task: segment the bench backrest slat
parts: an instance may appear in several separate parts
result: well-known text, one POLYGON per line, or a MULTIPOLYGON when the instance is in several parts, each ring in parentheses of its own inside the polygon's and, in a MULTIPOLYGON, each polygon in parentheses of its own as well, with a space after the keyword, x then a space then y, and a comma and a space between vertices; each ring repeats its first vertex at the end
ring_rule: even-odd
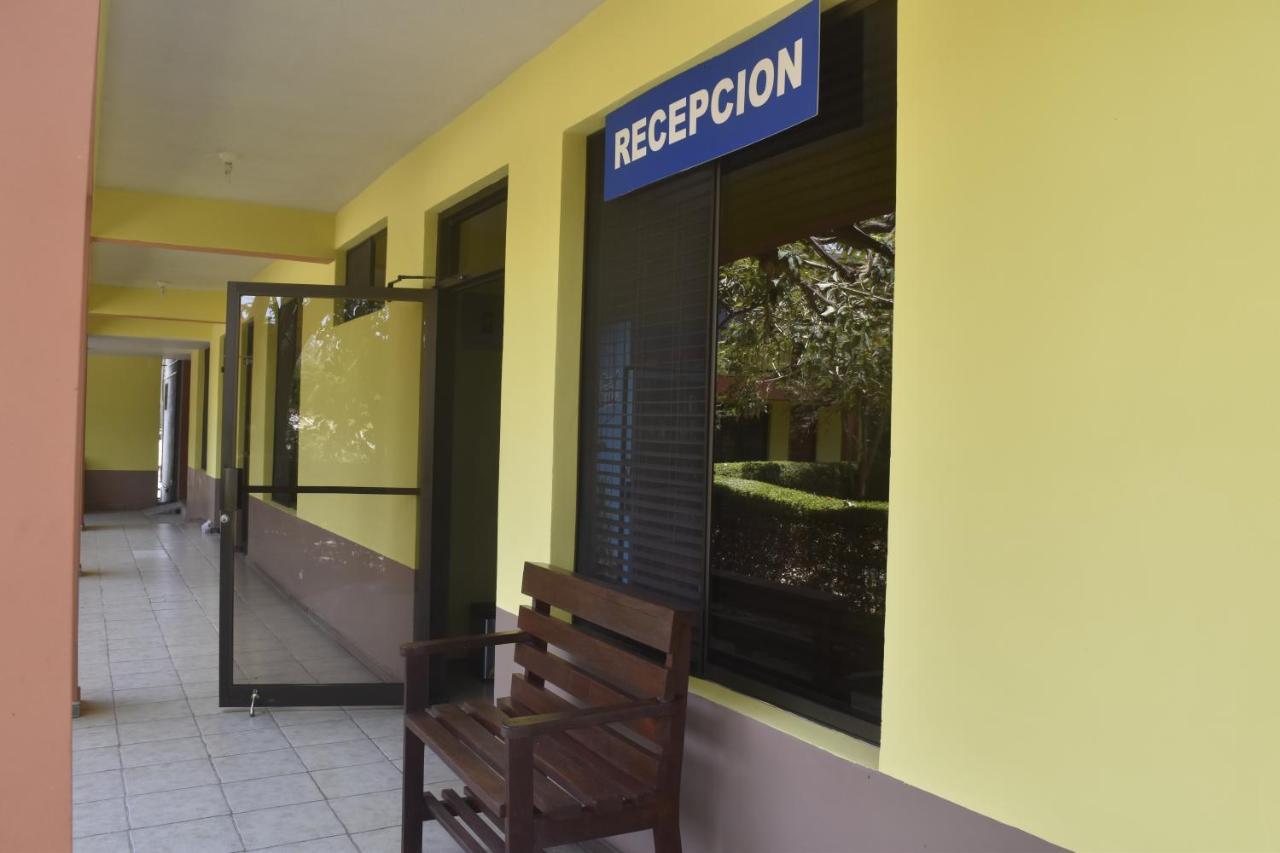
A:
MULTIPOLYGON (((518 645, 514 652, 515 663, 530 673, 540 677, 589 706, 603 706, 621 704, 634 700, 634 697, 596 678, 580 668, 557 656, 526 645, 518 645)), ((642 719, 630 724, 632 729, 651 740, 656 740, 658 727, 653 719, 642 719)))
POLYGON ((527 607, 521 607, 518 617, 518 628, 563 652, 583 669, 598 676, 605 674, 611 683, 637 698, 668 698, 669 671, 664 667, 597 637, 563 620, 539 613, 527 607))
POLYGON ((664 653, 671 651, 679 612, 669 607, 634 596, 592 580, 538 563, 526 563, 521 591, 534 599, 543 602, 664 653))
POLYGON ((539 714, 579 707, 602 707, 653 699, 679 703, 669 717, 639 719, 614 727, 574 730, 575 738, 623 771, 659 784, 678 787, 678 777, 664 778, 678 772, 684 719, 683 704, 688 690, 689 654, 693 615, 543 564, 526 563, 521 589, 532 598, 532 607, 522 605, 517 616, 517 627, 533 637, 533 642, 516 646, 513 659, 525 674, 513 674, 510 696, 516 703, 539 714))

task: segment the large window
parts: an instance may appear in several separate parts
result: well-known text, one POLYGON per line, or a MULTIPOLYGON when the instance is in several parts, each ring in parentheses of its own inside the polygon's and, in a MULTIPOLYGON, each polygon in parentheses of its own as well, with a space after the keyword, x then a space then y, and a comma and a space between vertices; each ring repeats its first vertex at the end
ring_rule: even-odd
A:
POLYGON ((693 662, 698 673, 873 741, 878 739, 883 654, 895 229, 895 4, 884 0, 859 10, 838 6, 823 15, 820 115, 798 127, 716 162, 606 203, 600 198, 601 140, 590 145, 584 307, 577 570, 700 610, 705 615, 693 662))
POLYGON ((384 303, 380 300, 373 298, 375 289, 384 287, 386 280, 387 248, 387 230, 383 229, 347 250, 345 260, 344 284, 349 287, 370 291, 370 298, 342 300, 335 313, 336 323, 346 322, 380 309, 384 303))

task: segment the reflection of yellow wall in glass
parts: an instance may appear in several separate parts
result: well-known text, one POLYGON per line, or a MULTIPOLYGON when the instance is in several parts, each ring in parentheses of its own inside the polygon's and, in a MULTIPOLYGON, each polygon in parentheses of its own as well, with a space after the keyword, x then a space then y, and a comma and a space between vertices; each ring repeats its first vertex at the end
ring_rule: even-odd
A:
POLYGON ((206 474, 215 478, 221 478, 221 460, 223 375, 224 327, 218 325, 210 334, 208 417, 208 438, 206 474))
POLYGON ((161 358, 90 354, 87 360, 85 412, 85 467, 89 470, 130 471, 155 470, 158 464, 158 439, 160 426, 161 358))
POLYGON ((772 461, 786 461, 789 457, 791 404, 786 402, 771 402, 768 406, 768 447, 767 458, 772 461))
POLYGON ((842 457, 842 410, 829 407, 819 410, 816 427, 816 439, 815 462, 840 462, 842 457))
MULTIPOLYGON (((309 299, 303 309, 299 455, 299 485, 405 487, 417 486, 419 397, 422 307, 415 303, 388 303, 380 310, 334 327, 332 322, 333 300, 309 299)), ((414 566, 417 499, 413 496, 299 495, 297 516, 407 565, 414 566)))

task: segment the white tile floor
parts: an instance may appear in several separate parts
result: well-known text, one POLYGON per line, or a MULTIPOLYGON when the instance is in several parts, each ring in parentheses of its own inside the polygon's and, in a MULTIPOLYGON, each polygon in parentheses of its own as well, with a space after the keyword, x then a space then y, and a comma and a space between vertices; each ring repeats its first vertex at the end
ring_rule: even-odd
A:
MULTIPOLYGON (((79 643, 82 716, 73 722, 75 851, 211 853, 252 850, 365 853, 399 850, 401 730, 399 709, 341 708, 278 709, 250 718, 244 709, 220 710, 217 703, 218 539, 172 516, 153 519, 137 513, 89 516, 83 537, 79 643)), ((451 771, 427 751, 427 788, 456 786, 451 771)), ((460 849, 430 822, 424 828, 424 850, 433 853, 460 849)))

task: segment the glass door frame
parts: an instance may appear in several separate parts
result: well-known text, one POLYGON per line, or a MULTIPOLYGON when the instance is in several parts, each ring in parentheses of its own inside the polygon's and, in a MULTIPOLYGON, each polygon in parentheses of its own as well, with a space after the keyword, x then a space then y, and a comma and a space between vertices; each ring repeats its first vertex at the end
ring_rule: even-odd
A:
MULTIPOLYGON (((228 281, 226 327, 223 357, 223 383, 221 459, 218 694, 220 707, 273 707, 341 705, 400 705, 403 697, 403 683, 338 683, 330 684, 234 683, 235 560, 240 513, 248 509, 248 495, 283 490, 271 484, 251 484, 236 463, 240 386, 240 342, 241 302, 246 297, 264 297, 318 299, 371 299, 370 290, 336 285, 286 284, 228 281)), ((379 288, 371 295, 379 301, 417 302, 423 306, 419 387, 418 488, 392 488, 336 486, 298 486, 282 489, 298 493, 418 495, 412 621, 412 641, 431 637, 431 536, 438 293, 435 288, 386 288, 379 288)))

